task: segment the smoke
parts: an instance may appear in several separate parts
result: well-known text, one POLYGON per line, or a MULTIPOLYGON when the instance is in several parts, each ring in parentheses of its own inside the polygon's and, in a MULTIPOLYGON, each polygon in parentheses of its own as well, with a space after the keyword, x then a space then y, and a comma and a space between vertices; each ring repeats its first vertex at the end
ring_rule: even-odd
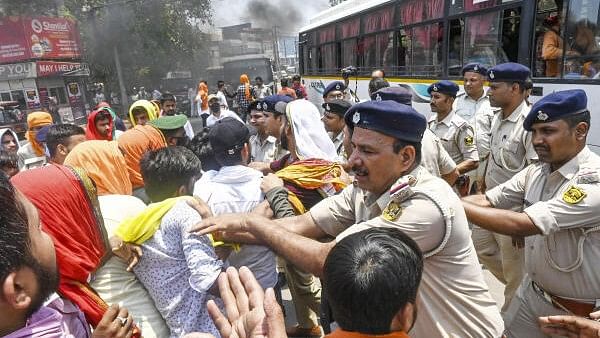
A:
POLYGON ((308 24, 311 17, 328 8, 329 4, 328 0, 279 1, 267 0, 222 0, 213 2, 215 17, 214 23, 216 27, 220 27, 245 23, 252 23, 252 27, 269 28, 276 26, 283 32, 287 32, 296 34, 301 27, 308 24))

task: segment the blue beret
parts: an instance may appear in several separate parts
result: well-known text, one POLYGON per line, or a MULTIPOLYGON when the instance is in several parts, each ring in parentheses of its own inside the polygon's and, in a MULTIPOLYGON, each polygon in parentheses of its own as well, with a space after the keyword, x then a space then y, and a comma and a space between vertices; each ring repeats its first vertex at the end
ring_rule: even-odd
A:
POLYGON ((249 107, 250 110, 266 111, 271 112, 277 112, 275 107, 278 102, 290 103, 293 99, 291 97, 284 95, 270 95, 260 100, 254 101, 249 107))
POLYGON ((491 82, 509 82, 513 81, 524 82, 528 80, 531 76, 531 72, 529 68, 521 64, 509 62, 510 63, 505 63, 499 64, 495 66, 488 70, 487 76, 491 82))
POLYGON ((478 73, 484 76, 487 76, 488 69, 486 67, 479 63, 469 63, 462 68, 462 72, 460 73, 464 76, 465 72, 473 72, 478 73))
POLYGON ((425 130, 427 126, 425 117, 409 106, 393 101, 367 101, 352 106, 345 115, 345 121, 347 126, 352 129, 356 126, 362 128, 371 130, 406 141, 413 142, 421 142, 425 130))
POLYGON ((428 87, 427 92, 431 95, 432 92, 436 92, 455 97, 459 90, 459 87, 454 82, 446 80, 444 80, 434 83, 428 87))
POLYGON ((371 100, 376 101, 385 101, 389 100, 398 102, 399 103, 411 106, 412 104, 412 92, 404 87, 387 87, 379 90, 371 94, 371 100))
POLYGON ((323 98, 325 98, 329 92, 334 91, 334 90, 341 91, 345 90, 346 88, 343 82, 341 81, 334 81, 325 87, 323 94, 323 98))
POLYGON ((347 111, 352 105, 348 102, 344 100, 336 99, 329 102, 323 103, 322 106, 325 110, 325 111, 333 113, 343 117, 347 111))
POLYGON ((523 124, 525 130, 531 131, 533 123, 541 123, 554 121, 570 115, 580 114, 581 113, 587 111, 587 97, 585 92, 580 89, 576 89, 572 90, 568 90, 555 92, 544 97, 533 105, 523 124))

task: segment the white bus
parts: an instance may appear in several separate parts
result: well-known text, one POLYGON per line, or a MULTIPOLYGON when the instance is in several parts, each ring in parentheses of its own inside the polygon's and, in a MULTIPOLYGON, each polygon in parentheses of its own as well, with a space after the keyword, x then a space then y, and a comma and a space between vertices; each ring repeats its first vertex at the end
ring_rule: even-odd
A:
MULTIPOLYGON (((531 68, 534 86, 530 101, 534 102, 546 94, 559 90, 581 88, 587 92, 592 118, 592 131, 600 121, 600 0, 353 0, 349 0, 318 15, 299 34, 300 73, 305 81, 309 97, 315 104, 320 104, 323 90, 330 81, 341 80, 340 70, 351 65, 357 68, 357 75, 350 77, 349 87, 362 99, 368 99, 367 87, 372 69, 384 69, 389 84, 405 86, 413 91, 416 108, 426 115, 430 114, 426 89, 430 83, 443 79, 451 79, 462 85, 460 74, 461 67, 470 62, 479 62, 488 66, 510 61, 521 63, 531 68), (554 57, 542 57, 544 36, 554 39, 561 47, 554 51, 554 57), (558 34, 547 33, 552 27, 559 28, 558 34)), ((595 152, 600 153, 600 133, 592 132, 587 141, 595 152)))

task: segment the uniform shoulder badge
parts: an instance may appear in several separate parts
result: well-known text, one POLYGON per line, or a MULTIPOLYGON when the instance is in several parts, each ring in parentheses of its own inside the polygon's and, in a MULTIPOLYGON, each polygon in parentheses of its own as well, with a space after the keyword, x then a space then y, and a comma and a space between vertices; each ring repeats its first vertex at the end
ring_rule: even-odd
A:
POLYGON ((402 213, 402 209, 401 205, 397 202, 392 200, 392 202, 391 200, 383 211, 381 217, 388 221, 395 221, 402 213))
POLYGON ((600 176, 596 170, 586 170, 584 169, 578 174, 577 181, 578 184, 589 184, 596 183, 600 182, 600 176))
POLYGON ((571 185, 568 190, 564 192, 563 197, 563 201, 570 204, 576 204, 582 201, 587 195, 582 189, 573 185, 571 185))
POLYGON ((473 136, 468 136, 464 138, 465 145, 468 146, 473 146, 474 142, 474 140, 473 136))

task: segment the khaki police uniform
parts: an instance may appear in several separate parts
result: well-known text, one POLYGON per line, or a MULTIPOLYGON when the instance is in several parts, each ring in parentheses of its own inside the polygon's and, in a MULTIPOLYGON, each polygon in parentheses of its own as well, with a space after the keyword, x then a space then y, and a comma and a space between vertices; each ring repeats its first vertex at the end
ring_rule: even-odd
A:
POLYGON ((525 240, 525 277, 505 315, 508 337, 547 337, 538 330, 537 317, 542 316, 568 313, 553 305, 544 298, 546 294, 600 307, 600 272, 598 263, 600 259, 600 157, 585 147, 579 154, 557 170, 551 172, 550 165, 540 163, 531 165, 507 182, 487 192, 486 196, 494 207, 508 209, 524 205, 524 211, 543 235, 528 236, 525 240))
POLYGON ((426 169, 434 176, 438 177, 449 174, 455 170, 456 164, 442 145, 441 141, 430 129, 425 129, 421 143, 421 165, 426 169))
POLYGON ((475 130, 476 142, 479 158, 479 166, 474 176, 477 181, 483 182, 484 175, 490 148, 490 134, 492 121, 496 110, 491 107, 488 96, 484 94, 483 96, 476 100, 463 92, 458 95, 454 102, 453 107, 457 114, 468 122, 475 130))
POLYGON ((274 136, 269 136, 261 141, 261 140, 258 134, 257 134, 250 137, 251 154, 253 162, 265 162, 269 163, 275 160, 277 160, 276 156, 277 150, 277 140, 274 136))
POLYGON ((476 144, 474 129, 469 123, 455 113, 455 111, 451 111, 442 121, 437 121, 437 113, 428 122, 429 128, 436 136, 440 138, 444 147, 452 158, 454 162, 458 164, 466 160, 470 160, 479 161, 479 157, 476 144))
POLYGON ((418 316, 414 327, 411 331, 411 336, 432 338, 439 337, 498 337, 502 336, 504 326, 496 304, 489 293, 471 241, 467 220, 461 202, 451 188, 440 179, 429 174, 424 168, 419 166, 408 175, 402 177, 392 186, 390 191, 378 196, 354 186, 349 186, 339 194, 323 200, 309 211, 316 224, 325 232, 340 239, 352 233, 373 227, 395 227, 403 231, 416 241, 425 255, 423 275, 418 294, 418 316))
POLYGON ((336 136, 330 135, 332 136, 332 140, 336 149, 337 154, 340 159, 346 159, 346 155, 343 142, 344 140, 344 136, 345 136, 343 131, 340 131, 336 136))
MULTIPOLYGON (((490 145, 490 153, 485 176, 486 189, 491 189, 507 181, 524 168, 537 156, 532 146, 530 133, 525 131, 522 123, 529 112, 530 107, 523 101, 508 118, 503 118, 501 111, 496 114, 492 123, 490 145)), ((506 310, 523 277, 523 250, 513 246, 512 237, 495 233, 474 225, 472 237, 479 259, 496 278, 506 285, 504 294, 505 301, 502 311, 506 310)), ((521 206, 515 206, 514 211, 521 211, 521 206)))

